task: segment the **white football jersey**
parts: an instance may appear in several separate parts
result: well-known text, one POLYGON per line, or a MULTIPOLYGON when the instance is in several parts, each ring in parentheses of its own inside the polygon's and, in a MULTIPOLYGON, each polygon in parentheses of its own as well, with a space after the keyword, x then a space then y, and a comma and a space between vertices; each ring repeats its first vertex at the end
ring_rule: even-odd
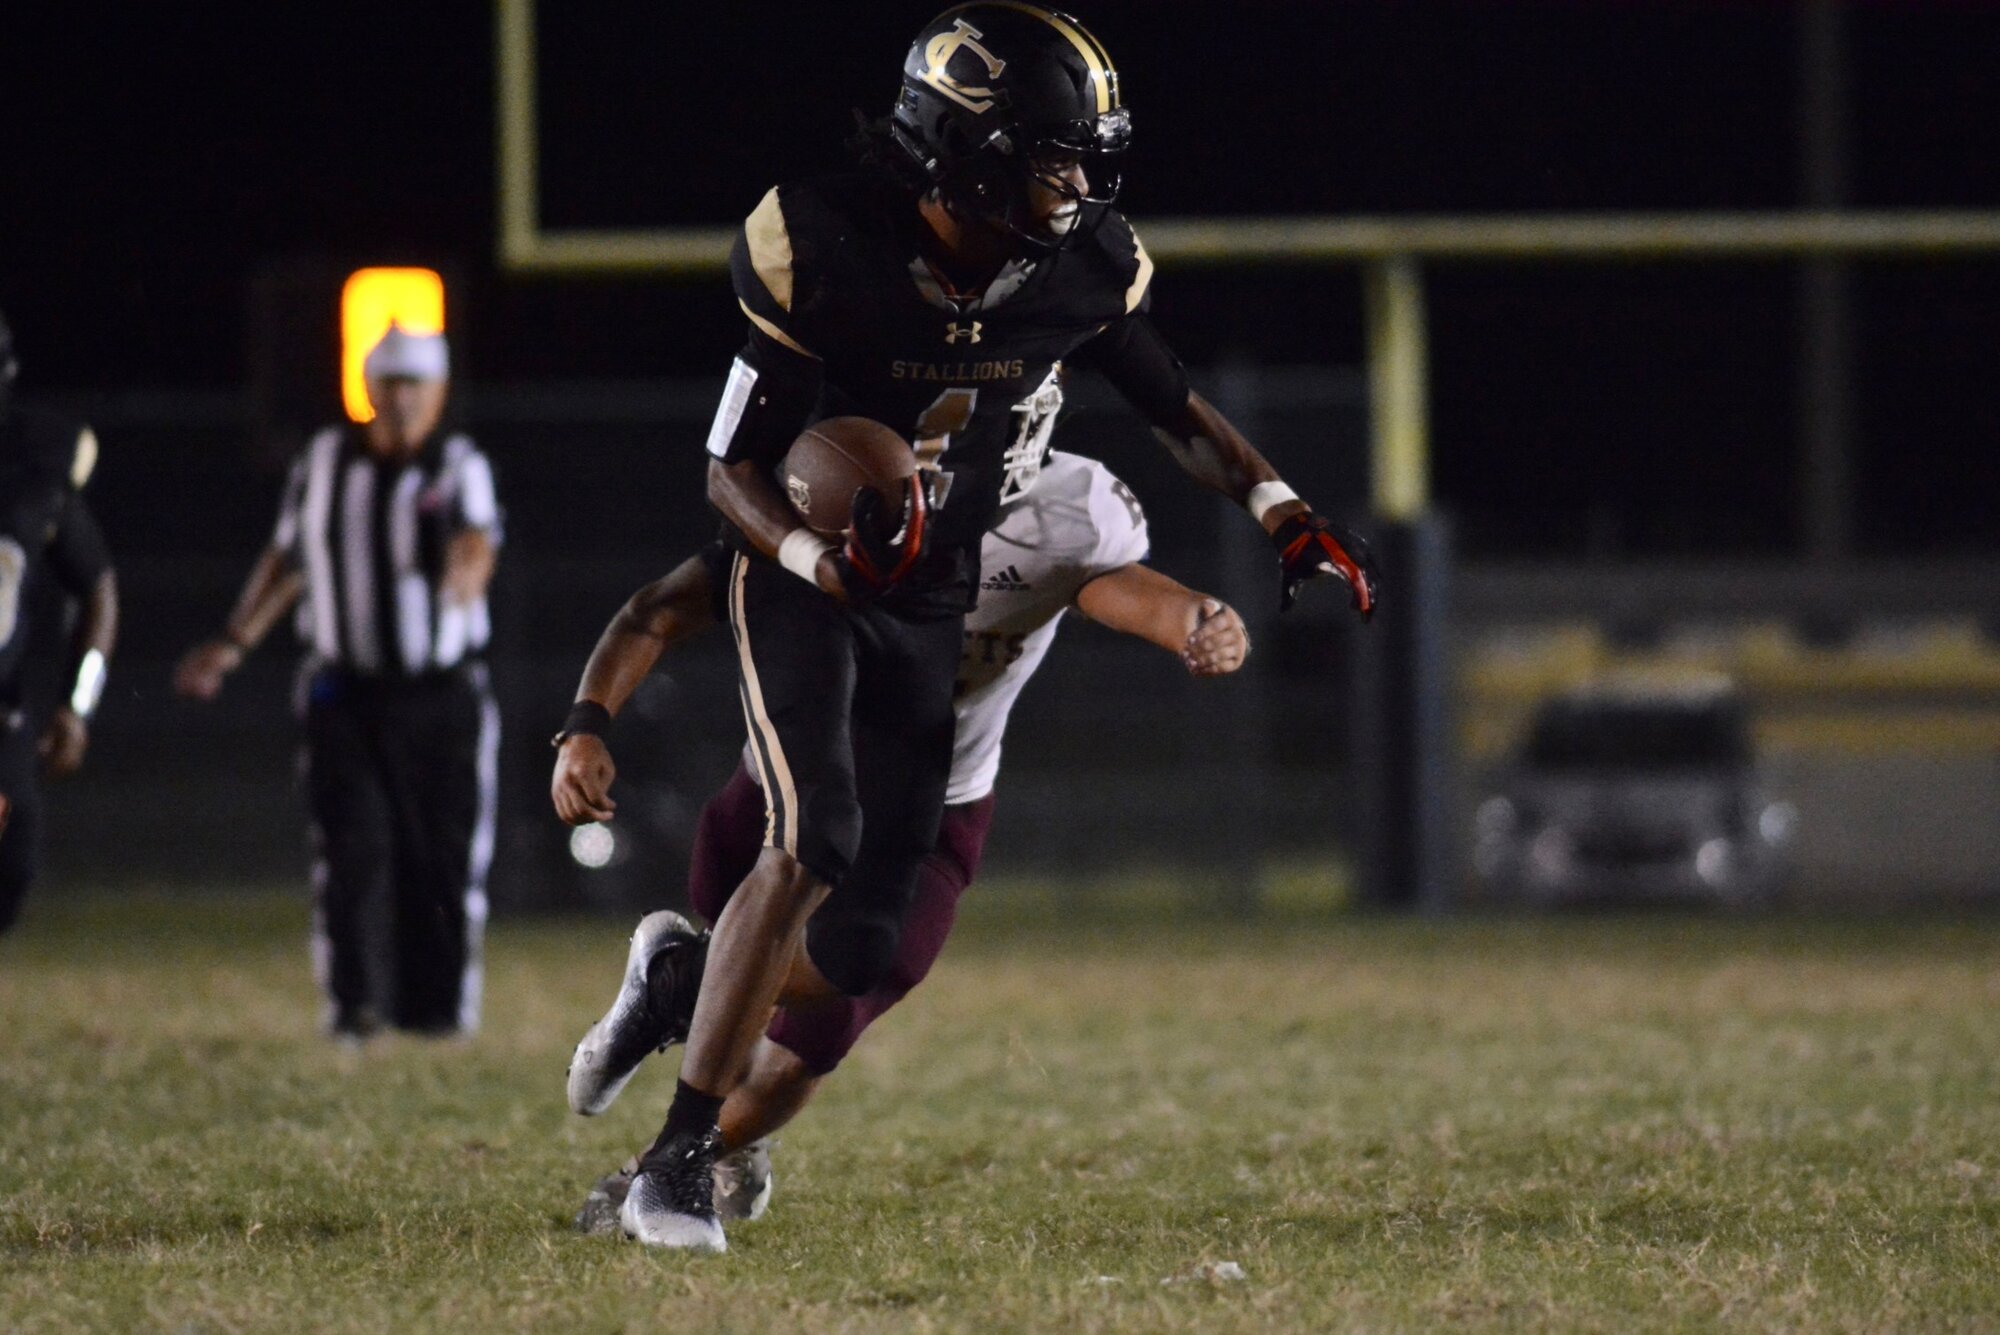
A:
POLYGON ((1012 705, 1053 642, 1059 620, 1086 582, 1144 559, 1150 546, 1144 512, 1130 489, 1101 463, 1081 456, 1052 450, 1032 490, 1007 508, 983 540, 977 605, 968 616, 956 690, 957 732, 946 802, 951 805, 976 800, 993 790, 1000 763, 1002 740, 1012 705))

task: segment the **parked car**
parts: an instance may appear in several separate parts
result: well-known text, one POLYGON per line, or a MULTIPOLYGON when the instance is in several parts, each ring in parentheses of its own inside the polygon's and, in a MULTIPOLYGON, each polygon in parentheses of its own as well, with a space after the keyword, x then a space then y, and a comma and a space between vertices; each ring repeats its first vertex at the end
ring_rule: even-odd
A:
POLYGON ((1785 877, 1797 814, 1791 805, 1768 794, 1758 769, 1747 703, 1728 680, 1706 678, 1689 682, 1605 682, 1552 697, 1541 706, 1493 792, 1477 807, 1473 862, 1477 876, 1492 900, 1545 906, 1585 902, 1706 902, 1738 907, 1770 903, 1785 877))

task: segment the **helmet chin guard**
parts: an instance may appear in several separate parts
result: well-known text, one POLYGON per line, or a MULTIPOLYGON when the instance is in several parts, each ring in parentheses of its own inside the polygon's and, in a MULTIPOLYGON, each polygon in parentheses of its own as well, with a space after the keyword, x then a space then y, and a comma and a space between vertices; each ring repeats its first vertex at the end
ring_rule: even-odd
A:
POLYGON ((1117 73, 1100 43, 1074 19, 1057 11, 1001 0, 984 0, 946 10, 923 28, 906 55, 902 87, 891 116, 891 133, 949 208, 1010 233, 1029 253, 1051 252, 1094 229, 1122 185, 1122 159, 1130 138, 1130 111, 1122 104, 1117 73), (1064 226, 1045 227, 1032 208, 1031 189, 1037 180, 1060 199, 1064 226), (1071 166, 1081 166, 1088 193, 1066 177, 1071 166))

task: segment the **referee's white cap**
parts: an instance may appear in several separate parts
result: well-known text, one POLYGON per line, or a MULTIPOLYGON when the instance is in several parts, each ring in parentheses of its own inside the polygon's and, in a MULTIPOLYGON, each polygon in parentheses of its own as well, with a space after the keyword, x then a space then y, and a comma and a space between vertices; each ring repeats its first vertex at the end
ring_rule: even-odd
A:
POLYGON ((370 380, 401 377, 424 381, 442 381, 449 378, 449 351, 446 339, 441 333, 412 334, 393 322, 383 337, 366 355, 363 365, 363 376, 370 380))

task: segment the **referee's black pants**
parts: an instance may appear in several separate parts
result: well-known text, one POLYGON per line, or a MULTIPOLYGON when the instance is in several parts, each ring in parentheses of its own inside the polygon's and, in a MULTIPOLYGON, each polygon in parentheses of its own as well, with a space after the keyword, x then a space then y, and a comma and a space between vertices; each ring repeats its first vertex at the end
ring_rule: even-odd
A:
POLYGON ((493 847, 498 720, 485 669, 477 664, 409 679, 367 677, 332 668, 318 672, 307 682, 305 768, 315 855, 314 963, 336 1030, 363 1030, 378 1016, 399 1027, 426 1032, 469 1031, 477 1026, 481 983, 481 944, 486 913, 485 881, 493 847), (369 925, 376 917, 387 923, 383 950, 371 953, 369 925), (385 977, 374 979, 370 958, 382 959, 385 977))

